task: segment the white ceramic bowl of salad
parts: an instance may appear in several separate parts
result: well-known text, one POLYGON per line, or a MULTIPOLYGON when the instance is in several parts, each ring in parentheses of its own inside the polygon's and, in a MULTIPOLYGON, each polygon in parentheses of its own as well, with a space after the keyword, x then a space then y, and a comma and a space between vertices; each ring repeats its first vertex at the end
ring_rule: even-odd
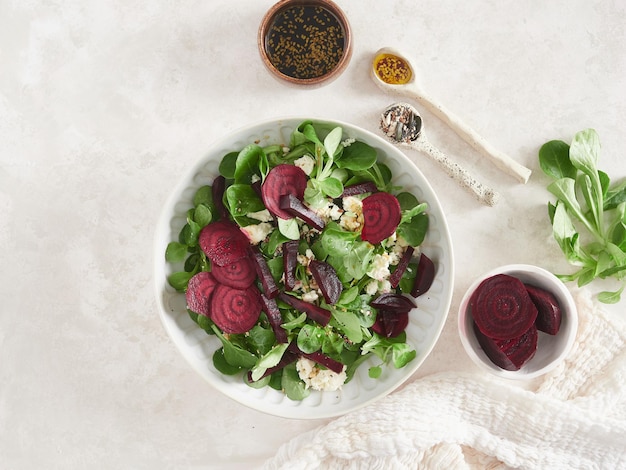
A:
POLYGON ((172 286, 167 278, 182 270, 183 263, 167 262, 164 254, 172 242, 179 241, 179 236, 187 222, 187 212, 194 207, 194 197, 199 189, 211 184, 219 176, 220 164, 224 156, 252 144, 263 147, 278 145, 282 148, 289 145, 292 132, 309 118, 286 118, 265 121, 236 131, 211 147, 206 155, 196 163, 176 186, 166 203, 156 228, 155 241, 155 279, 160 318, 171 339, 192 368, 218 390, 241 404, 275 416, 300 419, 314 419, 338 416, 359 408, 388 394, 408 379, 420 366, 432 350, 440 335, 446 320, 452 297, 454 272, 453 252, 446 220, 438 199, 430 185, 418 168, 400 151, 390 143, 372 133, 345 122, 313 119, 313 123, 328 129, 342 127, 342 145, 349 145, 355 139, 375 149, 377 162, 390 169, 392 185, 414 195, 420 203, 426 203, 429 225, 424 240, 416 251, 427 256, 434 264, 434 279, 427 292, 415 298, 410 297, 418 308, 410 310, 405 343, 416 352, 415 357, 400 369, 388 364, 383 365, 377 356, 370 357, 357 368, 352 378, 339 389, 332 391, 309 390, 305 398, 297 400, 290 399, 277 387, 266 386, 255 388, 246 383, 242 373, 228 375, 219 371, 214 362, 214 355, 222 346, 222 340, 214 334, 207 334, 188 313, 186 295, 172 286))
MULTIPOLYGON (((547 373, 559 365, 571 349, 578 330, 578 318, 576 305, 570 292, 560 279, 545 269, 537 266, 524 264, 512 264, 496 268, 478 277, 467 290, 459 306, 458 329, 463 346, 472 361, 482 369, 502 378, 517 380, 529 380, 547 373), (477 308, 478 302, 471 300, 481 285, 486 287, 485 281, 503 279, 509 281, 503 275, 517 279, 526 287, 533 286, 551 294, 550 302, 543 302, 545 306, 555 301, 560 306, 560 320, 557 325, 553 312, 549 314, 547 319, 541 322, 541 305, 533 326, 539 327, 536 336, 536 346, 534 352, 529 348, 527 352, 520 352, 520 358, 508 364, 506 360, 497 364, 501 359, 495 358, 495 363, 486 352, 491 348, 482 335, 482 345, 478 337, 482 334, 476 325, 472 308, 477 308)), ((501 283, 499 288, 495 286, 492 299, 486 302, 501 302, 505 304, 509 301, 504 297, 509 296, 515 289, 501 283), (501 295, 495 292, 500 288, 506 291, 501 295)), ((513 312, 504 312, 503 319, 507 322, 513 322, 513 312)), ((543 303, 535 296, 540 295, 535 289, 530 299, 534 302, 543 303)))

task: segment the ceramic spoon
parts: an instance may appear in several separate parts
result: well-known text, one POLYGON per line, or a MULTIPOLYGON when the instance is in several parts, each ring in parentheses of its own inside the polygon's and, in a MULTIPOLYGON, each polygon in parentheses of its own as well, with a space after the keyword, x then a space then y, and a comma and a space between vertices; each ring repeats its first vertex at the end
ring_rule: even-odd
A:
POLYGON ((384 134, 393 142, 425 153, 441 166, 451 178, 468 191, 478 200, 485 205, 492 206, 496 204, 499 199, 498 193, 480 183, 466 170, 456 163, 452 161, 442 152, 433 146, 426 138, 421 117, 414 107, 405 103, 397 103, 388 107, 381 116, 380 127, 384 134))
POLYGON ((458 135, 473 147, 491 160, 500 169, 523 183, 527 182, 532 171, 518 163, 505 154, 495 149, 471 128, 466 125, 458 118, 422 90, 416 82, 414 69, 407 58, 394 49, 390 48, 382 48, 376 52, 371 69, 371 74, 375 83, 383 90, 414 99, 452 128, 458 135), (400 59, 389 64, 402 64, 406 72, 403 76, 403 80, 390 79, 389 75, 379 74, 376 67, 383 58, 400 59))

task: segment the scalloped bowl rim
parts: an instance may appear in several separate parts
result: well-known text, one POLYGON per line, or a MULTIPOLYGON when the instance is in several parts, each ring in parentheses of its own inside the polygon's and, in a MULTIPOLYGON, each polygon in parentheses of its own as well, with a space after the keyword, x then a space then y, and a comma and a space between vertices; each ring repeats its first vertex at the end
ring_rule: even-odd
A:
POLYGON ((210 150, 187 171, 170 194, 160 215, 154 238, 154 278, 159 315, 163 326, 180 353, 196 372, 220 392, 247 407, 275 416, 297 419, 320 419, 338 416, 357 409, 383 397, 401 385, 419 368, 438 341, 448 315, 453 293, 454 277, 453 249, 446 219, 436 194, 422 173, 408 157, 386 140, 360 127, 336 119, 292 117, 269 119, 242 127, 209 146, 210 150), (193 322, 186 313, 184 295, 176 292, 167 282, 167 275, 175 270, 165 262, 164 254, 167 244, 174 239, 183 223, 181 219, 196 189, 204 184, 209 184, 217 174, 218 165, 223 155, 258 140, 265 144, 288 143, 288 136, 293 128, 305 120, 342 127, 346 136, 358 138, 372 145, 381 153, 380 157, 392 168, 394 182, 399 182, 423 201, 428 202, 431 225, 422 247, 424 252, 439 261, 431 290, 416 300, 418 306, 407 328, 407 336, 411 345, 417 349, 418 356, 401 370, 386 366, 380 379, 367 379, 367 364, 375 365, 371 359, 359 368, 352 381, 336 392, 313 392, 303 401, 290 401, 282 393, 267 387, 256 389, 244 384, 242 379, 223 375, 215 370, 209 357, 217 347, 218 339, 210 337, 193 322), (393 168, 403 171, 399 177, 393 168))

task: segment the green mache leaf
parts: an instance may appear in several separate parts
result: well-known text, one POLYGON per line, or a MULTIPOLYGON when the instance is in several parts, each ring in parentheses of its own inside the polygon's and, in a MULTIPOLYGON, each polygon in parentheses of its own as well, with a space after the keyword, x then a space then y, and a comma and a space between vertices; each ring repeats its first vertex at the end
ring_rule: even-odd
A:
POLYGON ((242 347, 241 346, 230 341, 214 326, 214 330, 222 343, 224 351, 224 358, 231 366, 240 367, 244 369, 250 369, 257 363, 257 356, 242 347))
POLYGON ((371 378, 375 379, 379 378, 382 374, 382 368, 379 366, 373 366, 368 369, 368 376, 371 378))
POLYGON ((165 258, 167 262, 174 263, 180 262, 184 260, 188 252, 187 245, 175 241, 169 243, 166 249, 165 254, 165 258))
POLYGON ((401 223, 396 230, 397 234, 403 238, 408 244, 415 247, 421 245, 425 238, 429 227, 429 216, 425 213, 421 213, 411 218, 408 222, 401 223))
POLYGON ((225 198, 230 212, 233 216, 238 217, 244 216, 248 214, 260 211, 265 209, 263 202, 253 188, 248 184, 233 184, 226 189, 225 198))
POLYGON ((544 144, 539 151, 539 160, 540 166, 545 174, 555 179, 566 178, 576 179, 577 170, 570 160, 569 155, 570 148, 568 144, 560 140, 553 140, 544 144))
POLYGON ((356 279, 360 279, 364 277, 368 269, 370 263, 374 256, 374 252, 369 244, 365 242, 358 242, 354 241, 352 247, 348 254, 344 259, 344 265, 349 275, 356 279))
POLYGON ((274 346, 255 363, 251 370, 251 376, 253 381, 258 381, 268 368, 276 366, 280 361, 289 344, 287 343, 279 343, 274 346))
POLYGON ((260 166, 267 165, 267 160, 263 150, 258 144, 249 144, 240 151, 237 157, 234 177, 236 183, 245 184, 251 184, 253 175, 260 175, 260 166))
POLYGON ((279 230, 282 235, 291 240, 300 240, 300 235, 299 229, 296 218, 287 219, 283 219, 279 217, 277 218, 278 226, 279 230))
POLYGON ((207 185, 199 187, 194 196, 193 202, 195 207, 202 204, 208 207, 212 212, 214 209, 214 205, 212 191, 212 187, 207 185))
POLYGON ((186 289, 189 281, 193 275, 193 273, 187 272, 177 272, 170 274, 167 278, 168 283, 177 291, 184 292, 186 289))
POLYGON ((342 137, 342 132, 343 132, 341 127, 335 127, 325 138, 323 144, 325 150, 328 157, 332 159, 335 155, 341 143, 342 137))
POLYGON ((411 361, 416 358, 417 353, 408 344, 404 343, 396 343, 392 345, 392 362, 395 368, 402 368, 411 361))
POLYGON ((342 183, 337 178, 329 177, 322 180, 318 180, 317 183, 320 191, 329 197, 334 199, 340 197, 343 192, 344 188, 342 183))
POLYGON ((214 353, 212 359, 213 364, 216 369, 221 373, 228 375, 234 375, 241 371, 243 368, 230 365, 226 360, 224 356, 224 352, 223 348, 218 348, 214 353))
POLYGON ((363 335, 359 318, 351 311, 340 308, 332 308, 332 321, 351 342, 356 343, 363 341, 363 335))
POLYGON ((301 314, 292 320, 284 323, 281 325, 286 331, 291 332, 291 331, 301 327, 306 323, 307 316, 306 313, 301 313, 301 314))
POLYGON ((305 384, 300 378, 294 363, 288 365, 283 369, 281 386, 286 395, 289 399, 297 401, 302 400, 310 395, 310 389, 306 388, 305 384))
POLYGON ((312 353, 321 349, 324 340, 325 332, 323 328, 310 324, 305 324, 300 330, 297 337, 297 344, 299 349, 306 353, 312 353))
POLYGON ((337 167, 353 171, 369 170, 377 161, 377 153, 374 148, 363 142, 359 141, 356 141, 344 148, 341 158, 337 159, 336 162, 337 167))
POLYGON ((222 159, 219 166, 219 173, 227 179, 235 179, 235 175, 237 163, 239 152, 228 152, 222 159))
POLYGON ((209 224, 212 220, 212 213, 209 207, 204 204, 200 204, 195 207, 194 214, 194 219, 197 224, 202 228, 209 224))
POLYGON ((597 165, 599 156, 600 144, 599 138, 597 132, 592 129, 587 129, 576 133, 569 150, 570 161, 576 168, 594 179, 597 174, 597 165))
POLYGON ((598 300, 603 303, 608 304, 614 304, 618 303, 621 299, 621 295, 624 289, 624 285, 616 291, 603 291, 598 294, 598 300))
POLYGON ((271 328, 264 328, 257 324, 248 332, 247 340, 253 350, 259 355, 263 355, 268 353, 276 342, 275 335, 271 328))
POLYGON ((615 208, 621 204, 626 202, 626 180, 616 187, 608 189, 606 192, 604 210, 607 211, 615 208))

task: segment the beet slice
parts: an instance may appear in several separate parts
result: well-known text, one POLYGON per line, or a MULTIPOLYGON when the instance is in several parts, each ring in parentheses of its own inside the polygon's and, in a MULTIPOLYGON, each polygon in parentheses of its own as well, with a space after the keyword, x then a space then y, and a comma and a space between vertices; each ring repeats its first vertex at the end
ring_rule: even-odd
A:
POLYGON ((285 219, 293 218, 291 214, 280 207, 280 197, 289 194, 295 196, 298 200, 302 200, 307 183, 307 176, 302 169, 294 165, 286 164, 281 164, 272 168, 268 173, 261 187, 262 198, 265 205, 270 212, 276 216, 285 219))
POLYGON ((189 281, 185 295, 186 295, 187 308, 195 313, 206 316, 210 316, 210 308, 211 296, 218 283, 214 277, 210 272, 202 271, 194 275, 189 281))
POLYGON ((260 294, 256 286, 251 286, 246 289, 236 289, 220 283, 214 290, 211 300, 210 311, 210 317, 213 321, 224 333, 233 334, 245 333, 251 329, 257 322, 261 311, 262 305, 260 294))
POLYGON ((235 223, 227 220, 220 220, 206 225, 201 231, 199 235, 199 245, 203 251, 213 263, 222 266, 228 265, 248 256, 249 241, 245 234, 239 228, 235 223))
POLYGON ((402 277, 406 271, 414 252, 414 248, 412 246, 408 246, 405 250, 395 270, 391 274, 389 280, 392 288, 396 288, 399 284, 402 277))
POLYGON ((211 187, 212 195, 213 202, 219 214, 222 219, 228 219, 230 215, 229 212, 223 202, 224 193, 226 188, 226 180, 224 176, 218 175, 214 180, 211 187))
POLYGON ((559 331, 562 319, 562 313, 560 305, 555 296, 549 291, 533 285, 525 284, 526 289, 529 294, 531 299, 537 308, 538 314, 535 323, 539 330, 551 335, 556 335, 559 331))
POLYGON ((474 320, 476 324, 483 334, 492 339, 510 339, 518 337, 530 329, 535 322, 538 312, 523 283, 517 278, 504 274, 497 274, 482 281, 470 298, 469 307, 474 320))
POLYGON ((380 335, 388 338, 392 338, 396 337, 406 329, 409 321, 409 315, 408 311, 395 310, 382 308, 384 309, 378 310, 376 319, 371 329, 380 335))
POLYGON ((296 280, 295 273, 297 265, 297 260, 299 245, 299 240, 290 240, 282 244, 283 261, 284 281, 285 290, 291 291, 295 288, 296 280))
POLYGON ((360 183, 344 187, 344 190, 341 197, 353 196, 368 193, 374 193, 378 191, 377 187, 375 183, 370 181, 360 183))
POLYGON ((518 337, 506 340, 497 340, 486 336, 474 322, 473 327, 478 341, 485 353, 494 364, 503 369, 513 371, 519 370, 525 364, 535 355, 537 349, 538 335, 537 329, 534 324, 525 332, 518 337))
POLYGON ((289 214, 293 217, 298 217, 314 228, 321 231, 325 226, 325 222, 319 215, 309 208, 298 198, 292 194, 288 194, 280 197, 279 205, 281 209, 289 214))
POLYGON ((416 298, 422 295, 428 291, 432 285, 435 275, 435 265, 431 259, 423 253, 421 252, 417 268, 416 277, 411 291, 411 295, 416 298))
POLYGON ((384 293, 375 299, 370 303, 374 308, 379 309, 388 310, 396 312, 405 312, 407 313, 416 307, 415 303, 410 299, 402 295, 393 293, 384 293))
POLYGON ((344 365, 340 362, 336 360, 321 352, 317 351, 310 353, 306 353, 299 349, 296 342, 294 340, 289 346, 287 350, 292 352, 299 356, 302 356, 315 362, 329 369, 338 374, 342 372, 344 365))
POLYGON ((394 195, 384 192, 377 192, 363 199, 363 205, 362 209, 363 217, 363 226, 361 234, 362 239, 373 244, 379 243, 393 234, 401 221, 401 209, 398 200, 394 195))
POLYGON ((306 313, 309 318, 323 326, 326 326, 330 320, 331 316, 331 312, 328 310, 306 301, 297 298, 291 295, 282 292, 278 295, 280 299, 285 302, 298 311, 306 313))
POLYGON ((313 277, 320 289, 327 304, 332 305, 338 301, 343 289, 343 285, 338 276, 333 266, 324 261, 312 260, 309 264, 309 268, 313 277))
POLYGON ((263 255, 257 246, 250 246, 250 251, 252 259, 258 278, 260 279, 263 291, 266 296, 271 299, 275 298, 279 294, 279 289, 274 279, 267 263, 263 255))
POLYGON ((269 322, 275 334, 276 341, 280 343, 287 343, 288 341, 286 330, 281 327, 283 321, 281 313, 274 299, 270 299, 261 293, 262 310, 266 313, 269 322))
POLYGON ((212 273, 219 282, 228 286, 239 289, 244 289, 253 284, 257 276, 256 270, 253 262, 248 256, 233 263, 222 266, 215 264, 212 267, 212 273))

